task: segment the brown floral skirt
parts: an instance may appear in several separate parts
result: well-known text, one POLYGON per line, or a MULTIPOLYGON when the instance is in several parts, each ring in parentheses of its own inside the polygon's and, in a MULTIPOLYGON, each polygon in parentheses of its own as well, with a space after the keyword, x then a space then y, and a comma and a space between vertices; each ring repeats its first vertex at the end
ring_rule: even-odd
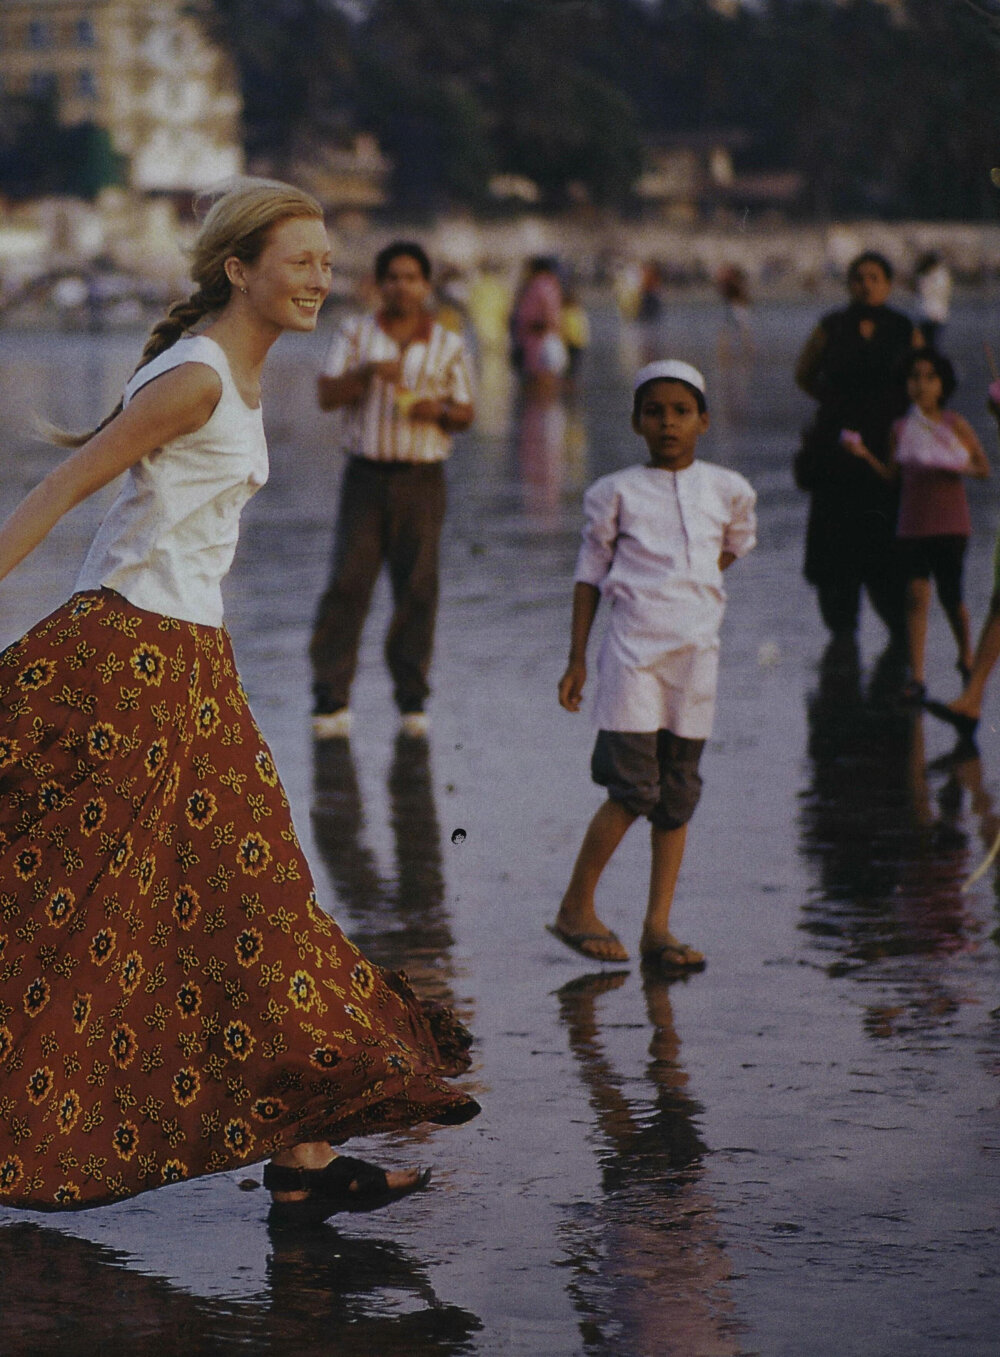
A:
POLYGON ((225 631, 140 611, 109 590, 79 594, 0 655, 0 1204, 46 1210, 96 1206, 187 1178, 249 1164, 300 1140, 331 1140, 428 1121, 456 1123, 475 1115, 478 1104, 442 1081, 468 1067, 469 1034, 449 1013, 418 1002, 403 977, 371 965, 319 907, 272 758, 249 711, 225 631))

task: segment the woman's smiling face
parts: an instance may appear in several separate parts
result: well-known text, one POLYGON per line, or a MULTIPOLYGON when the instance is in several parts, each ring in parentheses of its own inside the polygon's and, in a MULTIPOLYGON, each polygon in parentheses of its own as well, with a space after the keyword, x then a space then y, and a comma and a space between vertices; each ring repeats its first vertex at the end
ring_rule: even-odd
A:
POLYGON ((254 263, 242 265, 243 286, 249 303, 260 318, 280 329, 307 331, 315 329, 319 311, 330 289, 332 262, 330 243, 323 222, 314 217, 296 217, 284 220, 272 228, 261 254, 254 263))

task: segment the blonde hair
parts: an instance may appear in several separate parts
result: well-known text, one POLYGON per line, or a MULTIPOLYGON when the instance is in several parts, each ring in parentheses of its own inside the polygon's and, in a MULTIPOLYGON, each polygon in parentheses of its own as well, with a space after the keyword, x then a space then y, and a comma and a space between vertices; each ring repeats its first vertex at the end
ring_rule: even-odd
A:
MULTIPOLYGON (((245 264, 253 264, 261 255, 273 227, 288 219, 307 217, 323 220, 323 208, 313 196, 291 185, 275 180, 246 177, 231 182, 214 196, 188 254, 191 261, 190 276, 196 287, 189 297, 172 305, 164 318, 153 327, 132 375, 174 344, 207 315, 223 310, 229 301, 233 290, 225 268, 226 261, 234 257, 245 264)), ((124 404, 121 400, 112 412, 94 429, 84 434, 73 434, 46 425, 45 431, 50 440, 67 447, 80 447, 121 413, 124 404)))

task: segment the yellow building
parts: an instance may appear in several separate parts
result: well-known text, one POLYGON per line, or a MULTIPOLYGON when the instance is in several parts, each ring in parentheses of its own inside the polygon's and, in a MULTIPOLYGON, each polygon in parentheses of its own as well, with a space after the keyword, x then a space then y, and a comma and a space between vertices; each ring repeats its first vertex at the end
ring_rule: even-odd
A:
POLYGON ((0 91, 10 95, 56 95, 59 121, 69 126, 90 122, 108 131, 115 151, 126 158, 129 187, 144 192, 192 191, 204 188, 243 170, 243 154, 240 133, 241 104, 234 68, 227 54, 210 42, 186 0, 4 0, 0 6, 0 91))

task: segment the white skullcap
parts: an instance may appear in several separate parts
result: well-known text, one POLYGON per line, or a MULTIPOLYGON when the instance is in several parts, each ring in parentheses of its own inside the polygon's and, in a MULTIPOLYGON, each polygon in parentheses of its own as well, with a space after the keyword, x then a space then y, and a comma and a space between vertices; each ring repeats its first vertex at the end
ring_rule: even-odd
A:
POLYGON ((700 371, 686 362, 671 359, 651 362, 642 367, 636 375, 633 384, 633 393, 637 392, 642 385, 655 380, 678 380, 686 383, 705 395, 705 379, 700 371))

